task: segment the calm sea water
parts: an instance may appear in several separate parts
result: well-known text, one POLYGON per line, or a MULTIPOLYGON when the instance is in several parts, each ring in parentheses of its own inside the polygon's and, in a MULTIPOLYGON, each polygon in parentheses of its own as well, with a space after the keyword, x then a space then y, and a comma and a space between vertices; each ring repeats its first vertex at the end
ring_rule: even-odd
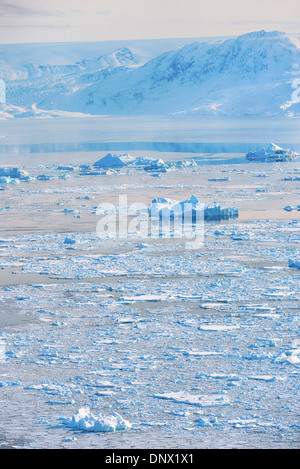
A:
POLYGON ((1 121, 0 126, 0 153, 46 153, 67 151, 128 151, 133 150, 195 152, 245 152, 266 145, 271 142, 289 147, 296 151, 300 151, 300 118, 244 117, 196 117, 158 116, 120 117, 103 116, 99 117, 75 118, 57 118, 36 120, 30 119, 18 119, 11 121, 1 121))

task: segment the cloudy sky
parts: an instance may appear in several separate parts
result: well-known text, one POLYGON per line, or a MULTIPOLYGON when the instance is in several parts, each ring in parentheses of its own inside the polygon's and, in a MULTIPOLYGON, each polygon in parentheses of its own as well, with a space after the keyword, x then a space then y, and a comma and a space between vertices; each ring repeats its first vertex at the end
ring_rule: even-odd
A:
POLYGON ((276 29, 290 33, 300 33, 300 0, 294 0, 125 0, 0 0, 0 43, 56 42, 81 41, 98 41, 107 40, 188 37, 235 35, 261 29, 272 30, 276 29))

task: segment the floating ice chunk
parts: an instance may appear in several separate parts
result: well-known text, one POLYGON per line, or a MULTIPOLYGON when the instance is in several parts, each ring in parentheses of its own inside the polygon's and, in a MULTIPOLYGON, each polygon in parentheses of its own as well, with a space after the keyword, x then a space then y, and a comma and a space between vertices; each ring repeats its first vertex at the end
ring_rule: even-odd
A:
POLYGON ((232 420, 228 421, 228 423, 232 425, 236 428, 250 427, 254 427, 257 425, 257 421, 254 419, 242 419, 238 418, 240 419, 232 420))
POLYGON ((109 153, 106 155, 101 159, 94 163, 94 166, 99 167, 123 167, 129 164, 131 164, 135 162, 136 158, 131 156, 128 154, 117 154, 119 155, 109 153))
POLYGON ((282 362, 287 364, 298 365, 300 364, 300 359, 299 354, 300 356, 300 350, 298 349, 294 350, 292 350, 290 351, 281 353, 281 354, 274 359, 274 362, 282 362))
POLYGON ((209 303, 204 303, 199 305, 200 308, 203 309, 210 309, 219 308, 221 306, 220 303, 214 302, 216 303, 213 302, 209 303))
POLYGON ((5 177, 22 180, 28 180, 29 178, 29 174, 28 172, 16 167, 10 167, 8 168, 0 168, 0 175, 1 177, 5 177))
POLYGON ((57 170, 68 171, 72 172, 76 170, 77 169, 79 168, 76 166, 71 165, 67 166, 60 166, 62 165, 59 166, 56 168, 57 170))
POLYGON ((289 267, 296 268, 300 269, 300 261, 297 260, 297 261, 289 259, 289 267))
POLYGON ((208 418, 199 418, 197 422, 197 425, 203 427, 208 427, 212 426, 212 424, 209 420, 208 418))
POLYGON ((206 324, 199 326, 198 329, 204 331, 228 331, 237 329, 240 327, 237 325, 223 325, 209 324, 206 324))
POLYGON ((149 244, 144 243, 140 243, 136 246, 140 249, 142 249, 150 247, 149 244))
POLYGON ((67 396, 72 394, 73 392, 81 394, 82 392, 81 388, 78 386, 70 384, 68 385, 63 385, 47 383, 42 383, 40 384, 33 385, 29 385, 24 389, 29 390, 38 390, 46 392, 47 394, 56 395, 60 395, 67 396))
POLYGON ((63 418, 61 419, 66 426, 72 428, 89 432, 112 432, 120 430, 125 430, 131 428, 132 425, 120 415, 117 413, 115 413, 110 416, 104 416, 100 414, 94 415, 91 411, 89 407, 81 407, 77 413, 70 418, 63 418))
POLYGON ((247 379, 262 381, 270 382, 274 382, 278 379, 274 376, 266 375, 258 375, 256 376, 248 376, 247 379))
POLYGON ((197 406, 202 407, 220 406, 229 405, 230 401, 227 395, 223 394, 203 395, 196 395, 190 394, 184 391, 177 392, 169 392, 158 394, 154 394, 154 397, 164 399, 169 399, 175 402, 183 403, 197 406))
POLYGON ((153 160, 153 158, 147 157, 137 157, 133 164, 135 165, 133 166, 140 166, 149 165, 153 160))
POLYGON ((144 301, 149 302, 156 302, 161 301, 165 298, 161 295, 141 294, 139 295, 129 297, 125 296, 119 298, 119 301, 128 302, 144 301))
POLYGON ((48 181, 52 178, 48 175, 43 174, 39 175, 35 178, 38 180, 43 181, 48 181))
POLYGON ((185 351, 184 350, 183 355, 192 356, 201 356, 199 357, 206 356, 214 356, 223 355, 223 353, 222 352, 208 351, 203 351, 192 350, 188 351, 185 351))
POLYGON ((221 182, 225 181, 229 181, 231 180, 230 177, 225 177, 223 178, 209 178, 208 181, 217 181, 221 182))
POLYGON ((66 237, 64 241, 64 244, 75 244, 76 242, 76 240, 74 238, 66 237))
POLYGON ((18 184, 19 182, 20 181, 16 178, 11 178, 9 175, 8 177, 4 176, 5 177, 0 177, 0 184, 18 184))
POLYGON ((209 220, 217 220, 234 218, 238 217, 238 209, 234 207, 223 208, 216 202, 210 205, 205 205, 199 202, 199 200, 193 194, 189 200, 178 202, 171 199, 157 198, 153 200, 149 209, 149 215, 152 217, 159 217, 157 218, 169 217, 172 219, 180 217, 184 218, 188 217, 195 221, 199 215, 203 215, 204 219, 209 220))
POLYGON ((161 159, 157 159, 159 160, 154 160, 148 165, 144 167, 144 170, 147 171, 163 172, 167 172, 169 169, 168 165, 161 159))
POLYGON ((87 387, 106 388, 114 388, 115 386, 114 384, 109 381, 101 381, 97 380, 99 381, 89 382, 87 385, 87 387))
POLYGON ((272 143, 266 148, 264 147, 257 151, 251 151, 246 154, 246 158, 250 161, 275 161, 273 162, 291 161, 300 155, 295 152, 289 149, 284 149, 272 143))
POLYGON ((4 387, 19 386, 22 384, 18 381, 13 382, 9 381, 4 381, 6 382, 0 382, 0 387, 4 387))

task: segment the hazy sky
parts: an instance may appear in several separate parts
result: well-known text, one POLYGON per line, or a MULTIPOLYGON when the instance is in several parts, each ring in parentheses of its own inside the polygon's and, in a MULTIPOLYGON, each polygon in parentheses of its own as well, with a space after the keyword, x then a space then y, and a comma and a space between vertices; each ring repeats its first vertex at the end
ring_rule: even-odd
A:
POLYGON ((300 0, 137 0, 0 0, 0 43, 88 41, 127 39, 167 38, 184 37, 235 35, 262 29, 269 30, 279 30, 292 33, 300 33, 300 0))

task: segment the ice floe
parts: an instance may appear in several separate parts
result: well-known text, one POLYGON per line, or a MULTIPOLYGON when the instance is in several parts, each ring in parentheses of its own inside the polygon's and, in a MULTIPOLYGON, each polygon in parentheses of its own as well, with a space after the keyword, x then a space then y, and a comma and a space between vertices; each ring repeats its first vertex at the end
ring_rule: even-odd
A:
POLYGON ((229 397, 225 394, 200 395, 193 394, 183 391, 176 392, 169 392, 154 394, 154 397, 162 399, 169 399, 176 402, 188 404, 197 406, 202 407, 214 407, 230 405, 230 401, 229 397))

